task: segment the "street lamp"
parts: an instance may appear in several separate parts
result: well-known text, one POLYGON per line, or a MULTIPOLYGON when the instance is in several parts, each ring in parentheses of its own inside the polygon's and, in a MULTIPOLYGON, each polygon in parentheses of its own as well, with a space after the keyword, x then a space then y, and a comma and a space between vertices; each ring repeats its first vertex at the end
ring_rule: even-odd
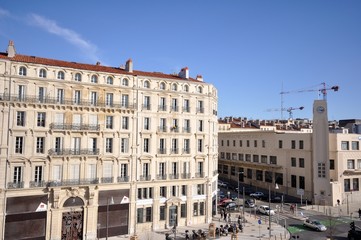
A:
MULTIPOLYGON (((245 188, 243 185, 243 204, 242 213, 243 221, 242 220, 243 224, 245 220, 245 188)), ((241 173, 244 177, 244 172, 238 172, 238 190, 237 192, 238 196, 237 197, 239 203, 239 199, 240 183, 240 175, 241 173)))
MULTIPOLYGON (((269 185, 269 208, 268 212, 269 218, 269 239, 271 239, 271 185, 269 185)), ((279 189, 278 185, 276 182, 275 189, 279 189)))

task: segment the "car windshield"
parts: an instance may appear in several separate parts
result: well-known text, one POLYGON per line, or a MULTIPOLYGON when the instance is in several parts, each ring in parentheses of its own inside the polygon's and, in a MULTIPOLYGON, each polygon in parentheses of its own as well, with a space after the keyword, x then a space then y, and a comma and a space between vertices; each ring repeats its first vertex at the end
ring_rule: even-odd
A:
POLYGON ((265 210, 269 210, 269 208, 268 207, 264 207, 265 210))
POLYGON ((318 221, 314 221, 312 222, 316 225, 323 225, 318 221))

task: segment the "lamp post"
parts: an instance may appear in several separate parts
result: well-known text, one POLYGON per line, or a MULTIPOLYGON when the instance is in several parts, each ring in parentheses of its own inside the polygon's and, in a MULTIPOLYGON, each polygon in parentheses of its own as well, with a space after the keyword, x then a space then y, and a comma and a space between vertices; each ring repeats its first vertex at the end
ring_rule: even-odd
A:
MULTIPOLYGON (((242 196, 243 194, 243 202, 242 215, 243 219, 242 217, 243 221, 241 222, 245 222, 245 188, 244 185, 242 190, 243 190, 242 196)), ((239 203, 239 199, 240 183, 240 175, 241 173, 244 177, 244 172, 238 172, 238 190, 237 192, 238 196, 237 197, 239 203)))
POLYGON ((108 236, 109 220, 109 206, 110 204, 114 204, 114 202, 113 197, 109 198, 111 199, 107 198, 107 205, 106 220, 106 240, 108 240, 108 236))
MULTIPOLYGON (((269 208, 268 212, 269 218, 269 239, 271 239, 271 185, 269 185, 269 208)), ((278 184, 276 184, 275 187, 275 189, 279 189, 278 184)))

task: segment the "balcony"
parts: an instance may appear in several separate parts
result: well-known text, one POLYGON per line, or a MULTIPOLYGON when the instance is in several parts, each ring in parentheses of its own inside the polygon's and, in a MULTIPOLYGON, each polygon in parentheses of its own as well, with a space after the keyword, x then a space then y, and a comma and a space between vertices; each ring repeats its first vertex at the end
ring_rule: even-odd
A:
POLYGON ((159 111, 167 111, 167 106, 165 105, 159 105, 158 108, 159 111))
POLYGON ((159 132, 167 132, 167 127, 165 126, 159 126, 158 129, 159 132))
POLYGON ((195 173, 195 177, 198 178, 203 178, 204 176, 204 172, 197 172, 199 173, 195 173))
POLYGON ((55 123, 51 123, 50 125, 50 129, 55 130, 63 130, 80 131, 99 131, 100 129, 100 125, 98 124, 65 124, 55 123))
POLYGON ((46 186, 48 187, 65 186, 81 185, 85 185, 98 184, 99 182, 98 178, 91 178, 89 179, 71 179, 59 181, 51 181, 47 182, 46 186))
POLYGON ((183 112, 188 112, 189 114, 190 110, 190 107, 186 107, 188 106, 184 107, 183 108, 183 112))
POLYGON ((24 188, 24 182, 8 182, 7 187, 9 189, 13 189, 24 188))
POLYGON ((190 133, 191 132, 191 128, 189 127, 184 127, 183 130, 184 133, 190 133))
POLYGON ((204 113, 204 108, 199 108, 199 107, 196 109, 197 113, 204 113))
POLYGON ((151 105, 149 104, 143 104, 142 107, 143 110, 151 110, 151 105))
POLYGON ((52 156, 56 156, 73 155, 77 156, 80 155, 98 155, 99 153, 99 149, 50 149, 48 152, 49 155, 52 156))
POLYGON ((172 179, 179 179, 179 174, 169 174, 169 178, 172 179))
POLYGON ((139 179, 141 180, 139 181, 150 181, 151 179, 151 175, 140 175, 139 179))
POLYGON ((178 148, 171 148, 171 154, 178 154, 179 150, 178 152, 178 148))
POLYGON ((41 187, 45 187, 46 185, 44 181, 30 181, 29 183, 29 187, 32 188, 41 187))
POLYGON ((158 149, 158 154, 166 154, 166 149, 165 148, 162 148, 158 149))
POLYGON ((90 100, 90 101, 83 99, 67 99, 60 97, 56 98, 46 97, 41 97, 28 95, 26 96, 13 95, 3 94, 4 95, 0 96, 0 101, 22 102, 26 103, 43 104, 68 105, 86 106, 91 107, 104 107, 111 108, 130 109, 134 109, 134 105, 132 104, 128 104, 120 103, 122 104, 112 103, 107 103, 103 101, 98 101, 90 100))
POLYGON ((157 180, 166 180, 167 179, 167 175, 165 174, 158 174, 156 177, 157 180))
POLYGON ((171 106, 171 111, 176 112, 178 112, 178 108, 179 110, 178 106, 171 106))
POLYGON ((190 173, 182 173, 181 176, 182 179, 190 179, 191 175, 190 173))
POLYGON ((101 183, 113 183, 114 178, 112 177, 102 177, 101 179, 101 183))
POLYGON ((129 176, 120 176, 118 177, 117 178, 117 182, 129 182, 129 176))
POLYGON ((183 154, 190 154, 190 148, 184 148, 183 150, 183 154))
POLYGON ((179 130, 179 127, 177 126, 172 126, 174 127, 170 127, 170 131, 173 132, 177 132, 178 134, 179 130))

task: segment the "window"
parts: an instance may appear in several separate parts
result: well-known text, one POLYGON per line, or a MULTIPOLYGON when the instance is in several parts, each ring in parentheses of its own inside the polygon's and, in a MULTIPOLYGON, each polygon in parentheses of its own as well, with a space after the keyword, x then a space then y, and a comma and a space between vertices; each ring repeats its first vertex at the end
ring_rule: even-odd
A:
POLYGON ((24 153, 24 137, 16 137, 15 140, 15 153, 22 154, 24 153))
POLYGON ((39 77, 42 78, 46 78, 47 77, 47 73, 45 69, 40 69, 39 73, 39 77))
POLYGON ((305 189, 305 177, 303 176, 299 176, 299 188, 301 189, 305 189))
POLYGON ((198 152, 203 152, 203 140, 202 139, 198 139, 198 148, 197 146, 198 152))
POLYGON ((46 113, 44 112, 38 112, 37 115, 37 126, 40 127, 45 127, 45 125, 46 113))
POLYGON ((275 183, 279 185, 283 185, 283 173, 277 173, 276 171, 275 176, 275 183))
POLYGON ((19 100, 23 101, 25 98, 25 86, 23 85, 18 85, 18 96, 19 100))
POLYGON ((38 183, 42 181, 43 179, 43 166, 35 166, 34 173, 34 182, 37 182, 38 183))
POLYGON ((79 105, 81 102, 81 94, 80 90, 75 90, 74 93, 74 98, 73 100, 74 104, 79 105))
POLYGON ((171 144, 171 153, 174 154, 178 154, 178 139, 172 139, 171 144))
POLYGON ((54 181, 58 181, 58 182, 62 180, 62 166, 60 165, 54 165, 53 168, 53 179, 54 181))
POLYGON ((295 175, 291 175, 291 187, 296 188, 297 188, 297 176, 295 175))
POLYGON ((90 97, 90 102, 92 106, 96 106, 98 101, 98 99, 97 92, 91 92, 90 97))
POLYGON ((193 216, 198 216, 199 212, 198 214, 198 203, 196 202, 197 203, 193 203, 193 216))
POLYGON ((106 116, 106 126, 105 124, 106 128, 107 129, 112 129, 113 127, 113 116, 106 116))
POLYGON ((351 190, 351 188, 350 179, 344 179, 344 191, 346 192, 350 192, 351 190))
POLYGON ((123 78, 122 81, 122 85, 124 86, 128 86, 129 84, 129 82, 127 78, 123 78))
POLYGON ((269 171, 265 171, 265 182, 267 182, 272 183, 273 181, 273 173, 269 171))
POLYGON ((296 158, 293 158, 292 156, 291 161, 291 165, 292 167, 296 167, 297 166, 296 163, 296 158))
POLYGON ((304 158, 299 158, 299 166, 300 168, 304 168, 305 166, 304 158))
POLYGON ((241 140, 239 140, 239 147, 242 147, 243 143, 243 141, 241 140))
POLYGON ((270 164, 275 164, 276 166, 277 162, 277 156, 270 156, 270 164))
POLYGON ((181 204, 181 218, 185 218, 187 215, 187 209, 186 204, 181 204))
POLYGON ((91 83, 97 83, 98 81, 98 79, 97 75, 92 75, 91 78, 91 83))
POLYGON ((43 87, 39 87, 38 90, 38 98, 37 100, 41 103, 42 103, 46 100, 45 99, 46 94, 45 93, 46 89, 43 87))
POLYGON ((106 138, 106 150, 105 148, 106 153, 112 153, 113 141, 113 139, 111 138, 106 138))
POLYGON ((144 81, 144 86, 143 84, 144 88, 150 88, 150 82, 148 81, 144 81))
POLYGON ((198 101, 197 104, 197 113, 204 113, 204 106, 203 101, 198 101))
POLYGON ((129 107, 129 95, 125 94, 124 93, 121 97, 121 106, 127 108, 129 107))
POLYGON ((330 170, 334 170, 335 168, 335 161, 332 159, 329 160, 330 166, 330 170))
POLYGON ((143 210, 145 209, 141 208, 138 208, 137 211, 137 223, 143 223, 144 222, 143 217, 143 210))
POLYGON ((250 141, 248 139, 246 142, 247 147, 250 147, 250 141))
POLYGON ((353 159, 348 159, 347 162, 347 169, 355 169, 355 160, 353 159))
POLYGON ((187 194, 187 185, 182 185, 181 188, 181 194, 182 196, 186 196, 187 194))
POLYGON ((144 129, 146 130, 150 130, 150 118, 149 117, 145 117, 144 120, 144 129))
POLYGON ((74 77, 75 81, 81 82, 82 81, 82 77, 80 73, 76 73, 75 75, 75 79, 74 77))
POLYGON ((129 129, 129 117, 122 117, 122 129, 126 130, 129 129))
POLYGON ((113 77, 108 76, 106 82, 107 84, 112 85, 113 85, 113 77))
POLYGON ((161 82, 160 84, 160 88, 161 90, 165 90, 165 86, 166 86, 164 82, 161 82))
POLYGON ((262 140, 262 148, 263 148, 267 147, 265 146, 266 144, 265 140, 262 140))
POLYGON ((150 149, 149 150, 150 146, 150 139, 148 138, 144 138, 143 145, 143 151, 147 153, 149 153, 150 149))
POLYGON ((261 155, 261 163, 267 163, 267 155, 261 155))
POLYGON ((189 86, 188 85, 184 85, 184 90, 185 92, 189 92, 189 86))
POLYGON ((150 102, 150 96, 144 96, 144 98, 143 109, 150 110, 150 105, 151 107, 150 102))
POLYGON ((278 144, 280 149, 283 148, 283 141, 281 140, 279 140, 279 144, 278 144))
POLYGON ((105 102, 106 106, 108 106, 112 107, 113 105, 113 93, 106 93, 106 104, 105 102))
POLYGON ((263 171, 261 170, 256 170, 256 180, 261 181, 263 181, 263 171))
POLYGON ((167 197, 166 191, 166 187, 164 186, 162 187, 160 187, 160 196, 163 197, 167 197))
POLYGON ((22 170, 23 170, 21 166, 16 166, 14 167, 13 178, 13 183, 21 183, 22 181, 22 170))
POLYGON ((61 153, 62 149, 62 138, 60 137, 56 137, 55 140, 55 152, 59 154, 61 153))
POLYGON ((178 99, 174 98, 172 98, 172 101, 171 110, 177 112, 178 110, 178 99))
POLYGON ((325 163, 318 163, 318 177, 321 178, 325 178, 326 176, 326 172, 325 163))
POLYGON ((304 142, 305 141, 301 140, 299 142, 299 149, 304 149, 304 142))
POLYGON ((79 137, 73 137, 72 140, 72 144, 73 150, 72 148, 73 154, 80 155, 80 154, 81 138, 79 137))
POLYGON ((203 93, 203 88, 200 86, 198 86, 197 91, 199 93, 203 93))
POLYGON ((129 143, 129 139, 127 138, 121 138, 121 153, 128 153, 129 143))
POLYGON ((227 140, 227 148, 229 145, 229 140, 227 140))
POLYGON ((172 91, 177 91, 177 85, 176 84, 172 84, 172 91))
POLYGON ((205 203, 204 202, 200 202, 199 211, 199 213, 202 217, 205 213, 205 203))
POLYGON ((291 142, 291 148, 294 149, 296 148, 296 142, 297 141, 293 140, 291 142))
POLYGON ((62 104, 64 103, 64 89, 57 89, 57 103, 62 104))
POLYGON ((159 110, 164 111, 166 111, 166 98, 165 97, 161 97, 159 103, 159 110))
POLYGON ((203 126, 203 120, 198 120, 198 131, 203 132, 204 128, 203 130, 204 127, 203 126))
POLYGON ((98 152, 97 145, 97 138, 90 138, 89 141, 89 145, 90 149, 94 155, 95 154, 98 152))
POLYGON ((259 160, 259 155, 253 155, 253 162, 257 162, 258 164, 259 160))
POLYGON ((43 137, 37 137, 36 140, 36 153, 44 153, 44 148, 45 138, 43 137))
POLYGON ((177 186, 173 186, 175 185, 171 186, 171 196, 177 196, 177 186))
POLYGON ((184 99, 184 103, 183 110, 185 112, 190 112, 190 103, 189 99, 184 99))
POLYGON ((359 179, 358 178, 354 178, 352 179, 353 187, 352 185, 353 191, 359 191, 359 179))
POLYGON ((57 74, 57 79, 62 80, 66 79, 65 78, 65 75, 63 71, 59 71, 57 74))
POLYGON ((151 180, 147 178, 151 177, 149 176, 150 168, 149 170, 150 163, 143 163, 143 176, 145 179, 146 180, 151 180))
POLYGON ((25 126, 25 112, 23 111, 18 111, 17 114, 17 126, 25 126))
POLYGON ((22 76, 26 76, 27 74, 27 69, 24 67, 20 67, 19 70, 19 75, 22 76))
POLYGON ((87 167, 87 177, 92 180, 96 179, 96 164, 89 164, 87 167))
POLYGON ((349 142, 347 141, 341 141, 341 150, 349 150, 349 142))
POLYGON ((352 141, 352 147, 351 145, 352 149, 353 150, 359 150, 359 142, 357 141, 352 141))
POLYGON ((252 179, 252 174, 253 176, 252 172, 252 169, 247 169, 247 177, 248 179, 252 179))
POLYGON ((159 219, 160 221, 164 221, 165 219, 165 206, 160 206, 160 208, 159 213, 160 211, 159 219))
POLYGON ((184 139, 184 143, 183 152, 189 154, 190 152, 190 139, 184 139))
POLYGON ((190 119, 185 119, 184 122, 184 128, 183 126, 184 132, 190 133, 191 128, 190 127, 190 119))
POLYGON ((79 180, 80 174, 80 164, 70 164, 70 173, 69 171, 70 179, 73 180, 79 180))

